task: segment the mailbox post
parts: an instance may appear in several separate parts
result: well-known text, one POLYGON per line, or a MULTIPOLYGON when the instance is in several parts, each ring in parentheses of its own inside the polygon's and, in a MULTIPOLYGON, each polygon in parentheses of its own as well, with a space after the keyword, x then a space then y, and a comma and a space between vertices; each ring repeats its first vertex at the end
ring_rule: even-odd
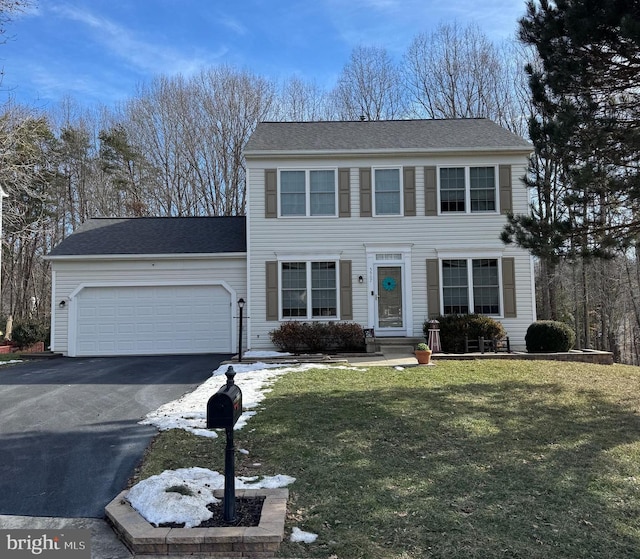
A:
POLYGON ((227 378, 226 385, 220 388, 209 400, 207 404, 207 428, 224 428, 226 432, 225 465, 225 481, 223 505, 224 511, 224 520, 228 522, 234 521, 236 513, 235 492, 235 453, 233 428, 242 412, 242 392, 234 382, 235 373, 232 366, 229 366, 225 374, 227 378))

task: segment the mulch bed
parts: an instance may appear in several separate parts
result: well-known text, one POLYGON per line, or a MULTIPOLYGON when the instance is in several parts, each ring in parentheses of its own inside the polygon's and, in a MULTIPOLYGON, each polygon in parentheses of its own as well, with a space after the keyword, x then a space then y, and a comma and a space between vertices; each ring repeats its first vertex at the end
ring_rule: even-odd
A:
MULTIPOLYGON (((223 519, 224 514, 223 501, 210 504, 206 507, 213 513, 213 517, 196 526, 199 528, 214 527, 253 527, 259 525, 263 504, 266 497, 254 497, 250 498, 236 498, 236 513, 234 522, 228 522, 223 519)), ((184 523, 162 523, 159 527, 179 528, 184 527, 184 523)))

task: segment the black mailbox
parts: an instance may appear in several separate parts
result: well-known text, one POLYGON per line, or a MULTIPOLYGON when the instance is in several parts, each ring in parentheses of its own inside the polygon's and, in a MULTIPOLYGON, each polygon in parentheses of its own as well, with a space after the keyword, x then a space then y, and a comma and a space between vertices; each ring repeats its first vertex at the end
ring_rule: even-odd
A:
POLYGON ((238 386, 234 384, 233 379, 235 373, 230 366, 226 373, 227 379, 227 384, 219 389, 209 400, 207 406, 207 428, 219 428, 232 429, 242 413, 242 393, 238 386))

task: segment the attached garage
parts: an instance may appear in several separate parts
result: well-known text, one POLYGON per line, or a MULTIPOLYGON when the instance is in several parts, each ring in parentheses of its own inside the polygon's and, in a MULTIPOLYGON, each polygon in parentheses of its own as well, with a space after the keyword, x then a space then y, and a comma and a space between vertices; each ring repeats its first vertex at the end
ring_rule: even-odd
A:
POLYGON ((91 220, 54 249, 48 257, 52 264, 52 350, 70 356, 146 355, 209 353, 233 353, 237 346, 237 299, 246 297, 246 269, 244 217, 206 218, 151 218, 91 220))
POLYGON ((170 353, 198 353, 204 351, 214 353, 229 353, 232 347, 231 296, 222 286, 192 285, 183 286, 166 285, 162 286, 149 286, 87 287, 78 292, 75 343, 77 356, 108 355, 136 355, 170 353))

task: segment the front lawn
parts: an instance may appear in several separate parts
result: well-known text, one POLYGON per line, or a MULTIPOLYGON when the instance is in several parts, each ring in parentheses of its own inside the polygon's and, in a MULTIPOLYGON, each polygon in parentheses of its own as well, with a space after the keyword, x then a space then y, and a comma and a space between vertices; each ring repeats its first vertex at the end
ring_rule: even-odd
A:
MULTIPOLYGON (((323 369, 287 374, 276 382, 259 412, 236 436, 236 447, 249 450, 249 456, 238 454, 238 473, 287 474, 298 478, 290 488, 287 529, 296 526, 319 535, 315 544, 282 543, 281 557, 390 558, 407 559, 430 558, 603 558, 620 559, 637 557, 640 544, 640 368, 551 362, 495 361, 441 361, 436 366, 398 370, 380 367, 355 370, 323 369)), ((167 468, 200 466, 223 471, 224 437, 212 441, 177 431, 159 435, 140 474, 142 478, 167 468)))

